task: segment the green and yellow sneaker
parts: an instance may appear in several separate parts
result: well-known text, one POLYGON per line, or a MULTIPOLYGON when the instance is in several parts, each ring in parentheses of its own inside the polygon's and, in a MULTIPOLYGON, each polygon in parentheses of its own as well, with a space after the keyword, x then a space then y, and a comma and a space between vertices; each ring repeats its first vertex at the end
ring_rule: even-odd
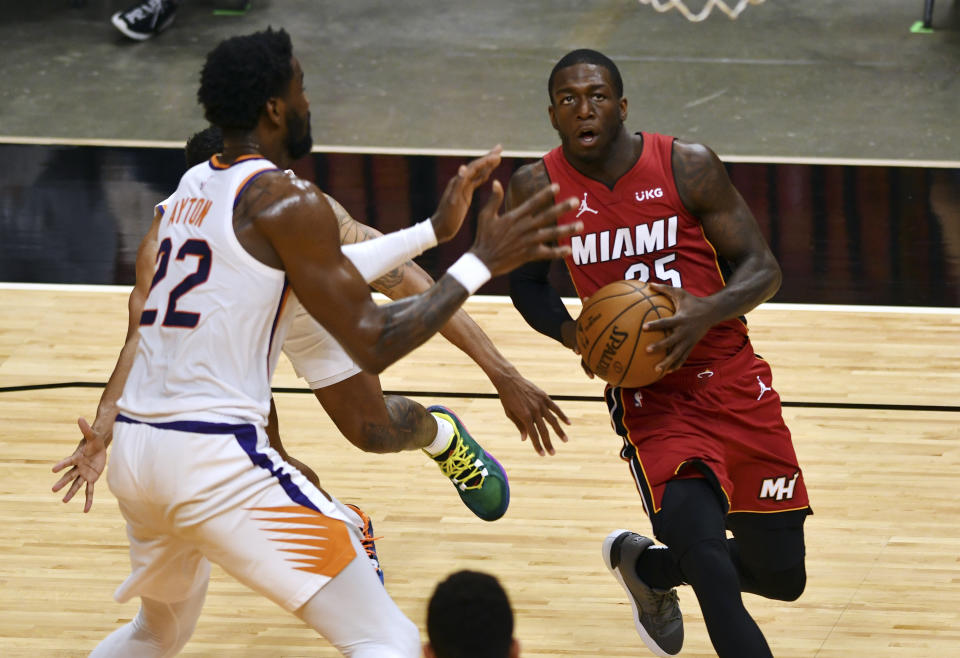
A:
POLYGON ((439 405, 427 407, 427 411, 450 422, 456 430, 450 446, 445 452, 433 458, 438 464, 443 474, 451 480, 464 504, 478 517, 487 521, 497 520, 506 513, 509 503, 509 484, 506 473, 501 464, 491 455, 484 450, 468 432, 457 416, 451 410, 439 405))

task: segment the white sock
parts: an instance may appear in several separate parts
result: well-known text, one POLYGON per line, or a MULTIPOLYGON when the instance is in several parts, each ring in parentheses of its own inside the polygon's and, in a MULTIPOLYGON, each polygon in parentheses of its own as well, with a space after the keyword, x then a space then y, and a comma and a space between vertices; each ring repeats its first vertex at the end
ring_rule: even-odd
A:
POLYGON ((432 443, 424 448, 424 451, 428 453, 431 457, 435 457, 441 454, 448 449, 454 436, 455 430, 454 426, 442 416, 432 413, 437 423, 437 434, 432 443))

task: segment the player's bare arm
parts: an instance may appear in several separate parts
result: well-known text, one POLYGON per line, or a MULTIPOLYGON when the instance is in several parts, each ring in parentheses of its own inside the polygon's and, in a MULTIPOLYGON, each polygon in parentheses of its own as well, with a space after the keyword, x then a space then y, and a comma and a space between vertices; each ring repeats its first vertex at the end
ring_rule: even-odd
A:
POLYGON ((117 411, 116 403, 121 394, 134 359, 138 343, 138 332, 140 316, 153 279, 158 243, 157 236, 162 215, 157 209, 150 228, 138 247, 135 270, 137 279, 128 300, 128 326, 124 345, 99 401, 96 416, 92 426, 83 418, 78 419, 82 437, 76 449, 71 455, 54 465, 53 472, 57 473, 66 468, 70 467, 53 486, 52 490, 56 493, 71 483, 62 500, 67 504, 84 484, 85 494, 84 512, 89 512, 93 503, 94 486, 106 463, 106 448, 111 443, 113 426, 117 411))
POLYGON ((684 204, 690 212, 700 218, 705 236, 715 249, 719 257, 728 261, 733 270, 724 288, 709 297, 699 298, 679 289, 655 283, 654 288, 670 295, 674 300, 677 310, 673 317, 648 323, 645 328, 671 330, 670 336, 650 347, 650 352, 665 349, 669 352, 659 366, 669 373, 681 366, 695 345, 710 327, 724 320, 741 316, 772 296, 779 287, 781 279, 780 269, 761 232, 751 211, 730 180, 722 163, 713 151, 706 146, 677 140, 674 144, 672 161, 677 189, 684 204))
MULTIPOLYGON (((569 424, 569 420, 552 399, 540 388, 522 376, 519 372, 497 349, 489 338, 461 307, 439 331, 443 336, 471 358, 485 373, 497 390, 500 401, 508 418, 517 426, 523 441, 529 436, 537 454, 555 453, 551 440, 548 424, 562 441, 568 440, 560 422, 569 424)), ((435 280, 411 259, 370 284, 374 289, 394 300, 408 297, 428 290, 435 280)), ((372 239, 382 235, 379 231, 353 219, 343 206, 327 194, 328 200, 338 221, 341 244, 349 244, 372 239)))
POLYGON ((280 438, 279 431, 279 421, 274 399, 271 397, 270 409, 268 415, 268 421, 265 429, 270 445, 280 456, 285 461, 292 466, 297 469, 328 498, 330 497, 321 486, 318 476, 310 467, 289 455, 286 451, 280 438))
MULTIPOLYGON (((360 274, 340 251, 338 223, 324 195, 313 185, 278 172, 264 175, 255 180, 235 210, 235 229, 244 248, 267 265, 284 268, 301 303, 329 331, 364 369, 377 373, 426 340, 442 326, 469 295, 462 285, 447 274, 425 294, 383 306, 375 305, 360 274)), ((550 258, 563 253, 560 248, 547 245, 562 235, 573 233, 578 227, 556 227, 555 218, 573 207, 573 201, 550 206, 553 191, 548 188, 512 213, 500 217, 496 211, 503 197, 498 183, 480 215, 477 238, 471 250, 495 276, 533 258, 550 258)), ((438 240, 450 239, 459 227, 473 190, 482 182, 463 169, 449 184, 433 221, 438 240), (437 220, 459 214, 456 223, 437 220)))

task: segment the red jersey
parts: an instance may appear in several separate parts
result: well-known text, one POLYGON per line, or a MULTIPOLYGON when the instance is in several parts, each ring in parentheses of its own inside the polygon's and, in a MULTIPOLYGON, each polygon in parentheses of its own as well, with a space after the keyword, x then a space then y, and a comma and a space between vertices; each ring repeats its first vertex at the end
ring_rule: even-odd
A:
MULTIPOLYGON (((643 151, 633 167, 616 182, 613 188, 580 173, 566 159, 560 146, 543 157, 550 180, 560 186, 557 198, 577 197, 581 200, 579 208, 560 216, 558 223, 565 224, 580 220, 584 222, 584 232, 560 241, 571 246, 572 254, 564 259, 580 299, 588 297, 605 284, 623 279, 657 282, 686 289, 691 294, 702 297, 715 293, 725 285, 714 248, 705 236, 699 219, 688 211, 680 199, 674 180, 671 157, 674 137, 643 132, 643 151)), ((735 355, 746 343, 746 327, 742 321, 731 319, 713 326, 693 349, 685 365, 699 366, 735 355)))

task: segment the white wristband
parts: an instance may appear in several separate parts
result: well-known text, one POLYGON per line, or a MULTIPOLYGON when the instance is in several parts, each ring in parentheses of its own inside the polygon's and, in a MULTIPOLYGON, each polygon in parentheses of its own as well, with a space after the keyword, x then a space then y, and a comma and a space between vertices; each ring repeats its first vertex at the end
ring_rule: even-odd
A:
POLYGON ((373 239, 342 246, 343 253, 354 265, 368 283, 378 279, 407 261, 419 255, 437 243, 431 220, 426 220, 411 227, 383 235, 373 239))
POLYGON ((447 273, 460 283, 471 295, 474 293, 491 278, 491 272, 487 267, 477 256, 470 252, 466 252, 456 262, 447 269, 447 273))

